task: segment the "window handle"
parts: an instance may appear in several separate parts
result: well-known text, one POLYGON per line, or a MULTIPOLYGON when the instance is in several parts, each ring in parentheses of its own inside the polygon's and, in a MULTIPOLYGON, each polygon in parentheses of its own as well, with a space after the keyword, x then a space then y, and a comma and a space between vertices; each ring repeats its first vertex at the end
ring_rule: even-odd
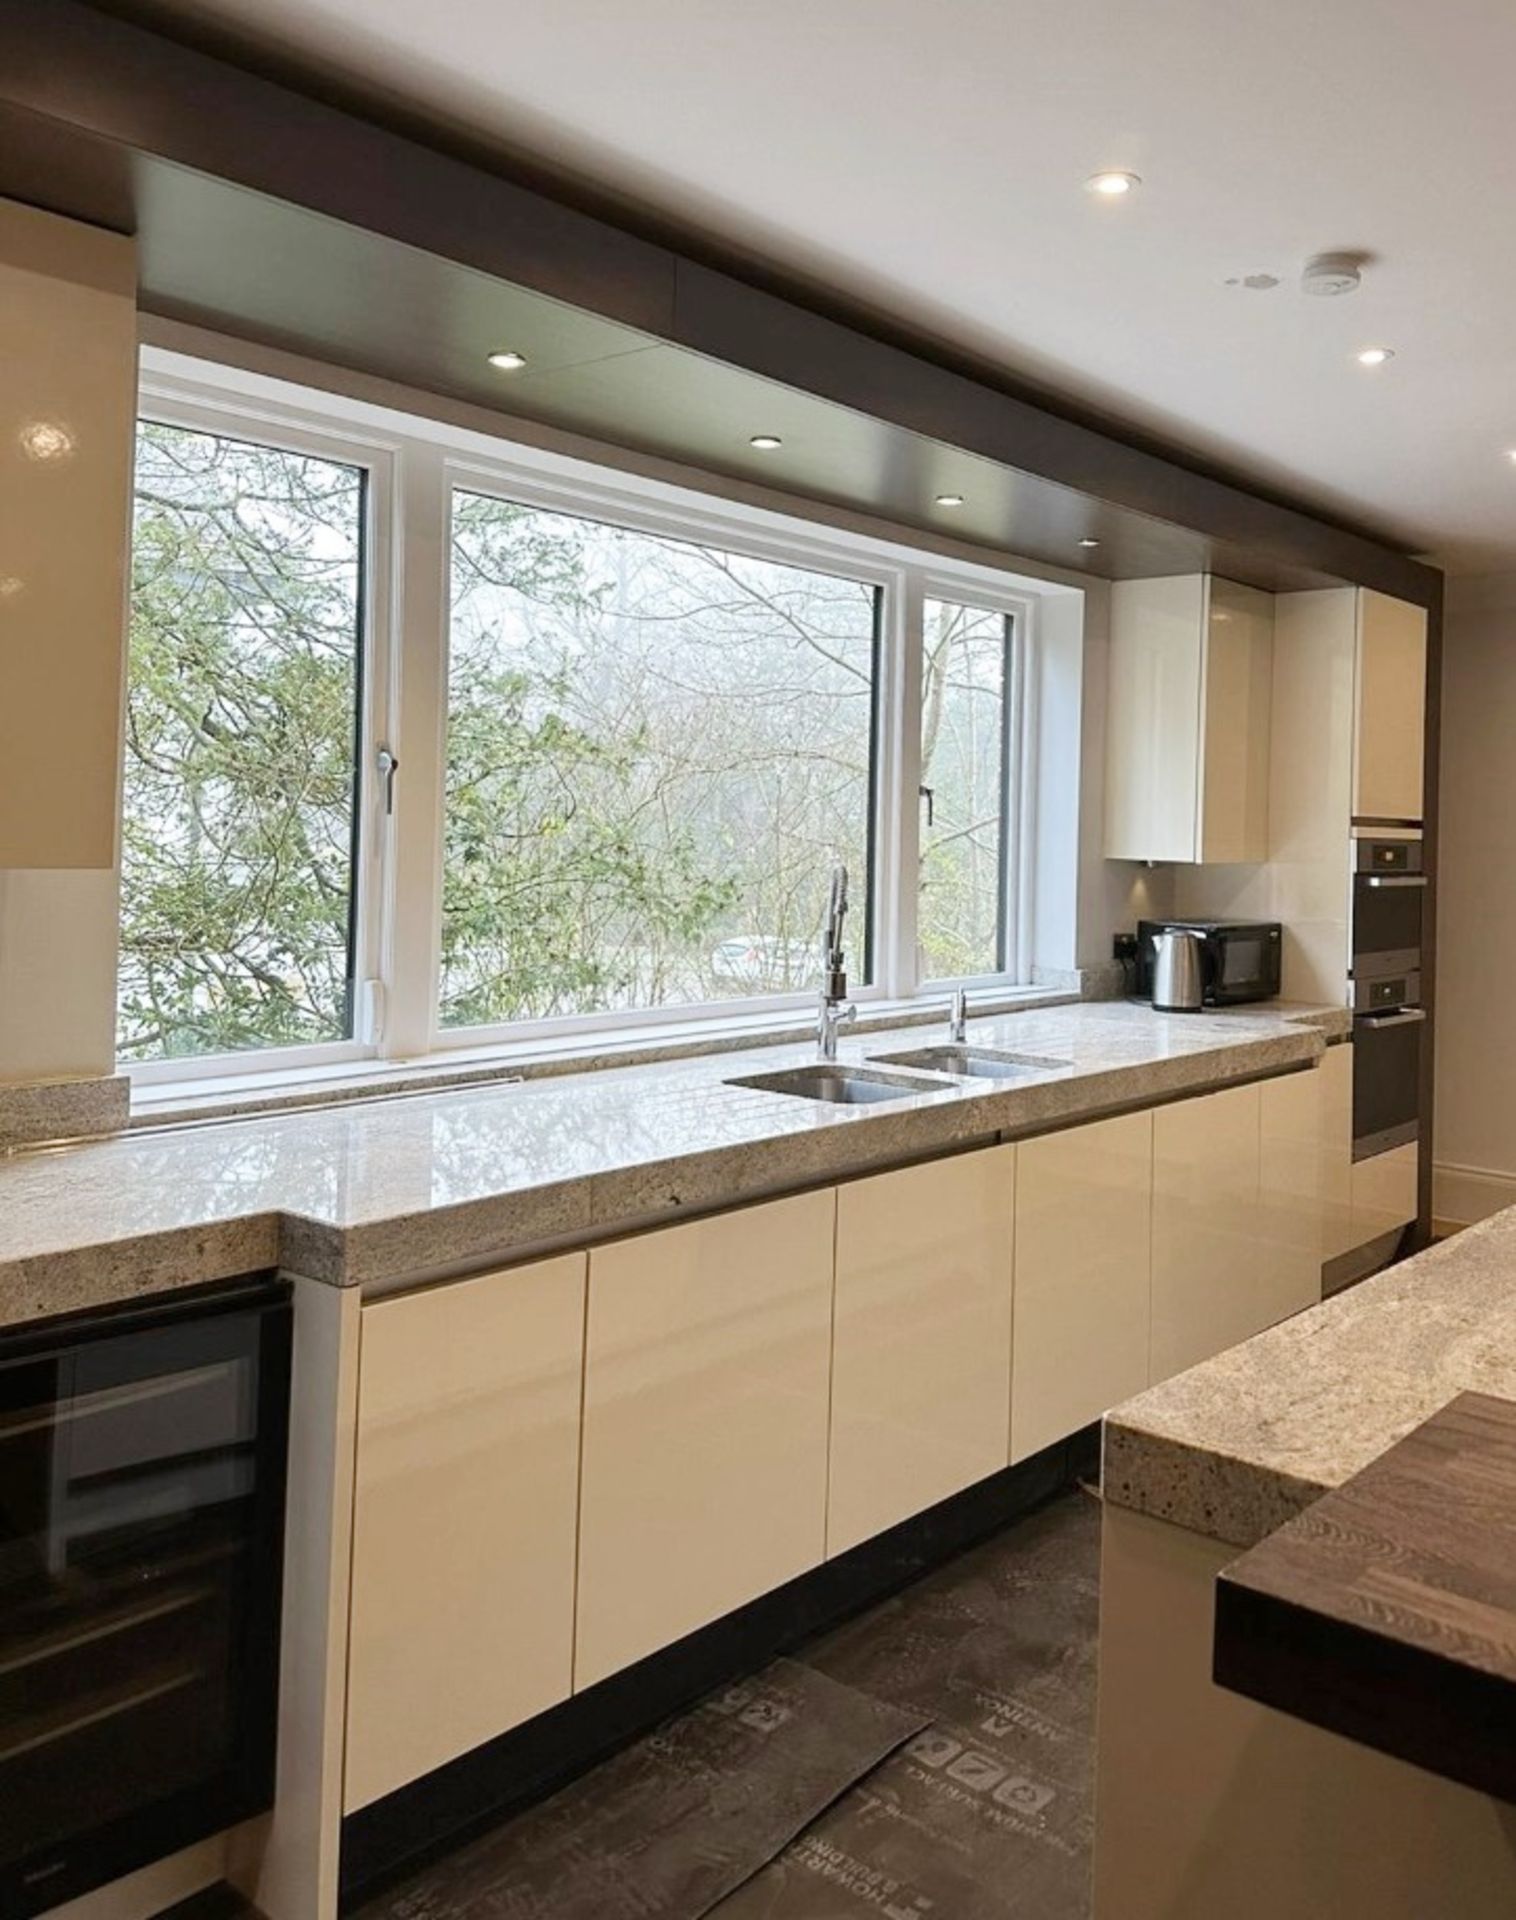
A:
POLYGON ((934 825, 934 813, 935 791, 931 786, 921 785, 918 789, 919 796, 926 801, 926 823, 929 828, 934 825))
POLYGON ((387 746, 379 748, 376 756, 378 771, 385 784, 385 816, 392 816, 394 811, 394 800, 395 778, 399 770, 400 763, 398 757, 387 746))

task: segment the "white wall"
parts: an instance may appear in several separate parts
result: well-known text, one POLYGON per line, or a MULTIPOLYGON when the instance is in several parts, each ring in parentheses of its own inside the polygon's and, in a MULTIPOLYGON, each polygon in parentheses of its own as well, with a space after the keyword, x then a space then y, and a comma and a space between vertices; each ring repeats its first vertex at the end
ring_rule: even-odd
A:
POLYGON ((1445 619, 1440 799, 1435 1214, 1451 1223, 1471 1220, 1516 1202, 1516 989, 1511 958, 1516 949, 1516 572, 1449 580, 1445 619))

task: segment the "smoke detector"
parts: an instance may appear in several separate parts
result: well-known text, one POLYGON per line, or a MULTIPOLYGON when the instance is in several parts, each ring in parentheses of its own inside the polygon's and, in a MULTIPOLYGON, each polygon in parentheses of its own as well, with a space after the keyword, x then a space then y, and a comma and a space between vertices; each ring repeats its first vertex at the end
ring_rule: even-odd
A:
POLYGON ((1332 252, 1317 255, 1306 263, 1301 280, 1302 291, 1313 296, 1332 297, 1348 294, 1356 290, 1361 282, 1361 256, 1353 253, 1332 252))

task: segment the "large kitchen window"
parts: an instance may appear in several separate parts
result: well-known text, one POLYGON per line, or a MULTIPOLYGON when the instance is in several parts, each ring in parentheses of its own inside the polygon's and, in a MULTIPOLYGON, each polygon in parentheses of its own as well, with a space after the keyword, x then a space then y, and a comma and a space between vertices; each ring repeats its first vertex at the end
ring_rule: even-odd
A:
POLYGON ((353 1033, 354 878, 365 484, 360 467, 214 432, 144 420, 138 435, 125 755, 118 1052, 128 1062, 340 1042, 353 1033))
POLYGON ((1003 612, 928 596, 923 615, 921 789, 926 812, 922 826, 918 926, 923 976, 929 980, 996 975, 1009 966, 1013 795, 1013 617, 1003 612))
MULTIPOLYGON (((450 1027, 715 1003, 815 990, 830 867, 842 859, 855 878, 859 928, 867 926, 881 586, 462 491, 454 494, 440 1017, 450 1027)), ((869 978, 861 951, 855 978, 869 978)))
POLYGON ((832 866, 848 865, 847 969, 852 997, 884 1006, 963 984, 1003 990, 1030 976, 1023 742, 1035 704, 1039 587, 986 562, 914 548, 510 444, 492 436, 148 351, 138 448, 125 766, 118 1054, 139 1080, 176 1082, 250 1070, 293 1073, 633 1028, 805 1021, 820 983, 820 936, 832 866))

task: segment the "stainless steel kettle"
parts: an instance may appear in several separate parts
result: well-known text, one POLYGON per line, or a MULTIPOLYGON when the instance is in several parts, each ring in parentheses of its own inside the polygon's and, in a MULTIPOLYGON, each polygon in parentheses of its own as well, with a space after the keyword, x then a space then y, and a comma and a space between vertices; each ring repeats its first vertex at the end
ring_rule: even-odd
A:
POLYGON ((1155 1010, 1167 1012, 1198 1012, 1204 1008, 1204 937, 1195 929, 1169 928, 1156 933, 1153 938, 1152 1005, 1155 1010))

